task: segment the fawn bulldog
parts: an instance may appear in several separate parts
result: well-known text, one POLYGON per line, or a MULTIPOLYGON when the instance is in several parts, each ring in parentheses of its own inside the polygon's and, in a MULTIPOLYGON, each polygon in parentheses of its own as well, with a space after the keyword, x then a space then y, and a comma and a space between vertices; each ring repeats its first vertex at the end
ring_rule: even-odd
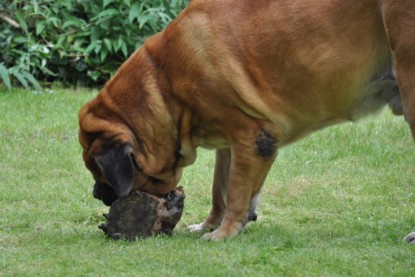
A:
POLYGON ((261 188, 279 148, 326 126, 355 119, 389 105, 395 114, 403 114, 415 135, 415 2, 411 0, 361 0, 357 1, 309 0, 192 0, 186 9, 163 31, 149 38, 118 70, 96 97, 82 108, 79 115, 79 137, 86 166, 92 173, 95 180, 94 196, 109 206, 116 198, 127 196, 132 189, 157 194, 167 193, 177 187, 183 167, 193 164, 198 146, 216 149, 216 162, 213 185, 213 206, 206 221, 190 227, 194 232, 218 227, 203 237, 207 239, 217 240, 238 235, 248 221, 256 219, 255 208, 261 188))

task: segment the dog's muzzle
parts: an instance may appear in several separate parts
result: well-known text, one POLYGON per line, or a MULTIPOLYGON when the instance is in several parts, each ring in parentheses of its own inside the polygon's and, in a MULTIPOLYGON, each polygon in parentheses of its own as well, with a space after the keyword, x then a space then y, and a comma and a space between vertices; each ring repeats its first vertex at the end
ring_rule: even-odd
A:
POLYGON ((93 194, 94 198, 95 198, 102 201, 105 205, 110 206, 111 206, 114 201, 118 199, 118 197, 112 187, 108 186, 109 185, 96 183, 95 182, 93 190, 93 194))

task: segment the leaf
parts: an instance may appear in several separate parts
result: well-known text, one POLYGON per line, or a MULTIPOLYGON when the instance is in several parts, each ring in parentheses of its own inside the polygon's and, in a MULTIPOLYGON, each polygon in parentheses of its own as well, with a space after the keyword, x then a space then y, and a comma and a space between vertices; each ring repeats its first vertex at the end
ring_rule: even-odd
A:
POLYGON ((0 76, 3 82, 8 89, 11 90, 12 87, 11 84, 9 76, 9 73, 6 67, 5 67, 2 62, 0 65, 0 76))
POLYGON ((58 76, 57 74, 53 72, 49 69, 46 66, 46 59, 44 64, 42 64, 42 72, 43 72, 48 75, 50 76, 54 76, 54 77, 58 76))
POLYGON ((42 21, 38 22, 36 22, 36 35, 38 35, 42 33, 45 28, 45 23, 42 21))
POLYGON ((142 29, 145 24, 152 18, 152 15, 143 15, 145 16, 141 16, 139 20, 139 29, 142 29))
POLYGON ((65 22, 62 26, 63 29, 66 29, 67 27, 74 26, 80 28, 81 26, 84 22, 85 21, 75 18, 71 18, 73 19, 70 19, 66 21, 65 22))
POLYGON ((85 44, 86 40, 85 38, 76 38, 78 39, 74 40, 73 47, 73 49, 77 51, 80 55, 83 55, 85 53, 85 49, 83 45, 85 44))
POLYGON ((117 38, 119 39, 116 41, 115 42, 113 46, 114 52, 118 52, 119 48, 120 49, 123 42, 123 38, 121 36, 117 38))
POLYGON ((131 1, 129 0, 124 0, 123 2, 127 7, 131 7, 131 1))
POLYGON ((123 51, 124 57, 128 57, 128 53, 127 48, 125 41, 122 41, 121 48, 122 53, 123 51))
POLYGON ((97 43, 94 49, 94 51, 97 55, 98 54, 102 47, 102 42, 101 41, 97 41, 97 43))
POLYGON ((105 38, 104 41, 104 43, 109 52, 112 52, 112 46, 111 41, 107 38, 105 38))
POLYGON ((95 26, 90 29, 91 36, 91 40, 93 41, 97 41, 101 37, 100 34, 100 28, 97 26, 95 26))
POLYGON ((32 74, 26 71, 22 72, 23 76, 31 83, 36 90, 42 91, 42 88, 38 82, 32 74))
POLYGON ((73 3, 72 5, 72 0, 61 0, 59 4, 69 10, 72 9, 73 3))
POLYGON ((16 17, 18 21, 21 28, 27 33, 28 31, 28 27, 26 22, 24 18, 24 16, 21 12, 17 11, 19 12, 16 12, 16 17))
POLYGON ((95 81, 99 80, 98 79, 101 75, 102 74, 98 71, 90 71, 90 69, 87 73, 88 76, 95 81))
POLYGON ((119 14, 119 11, 113 8, 105 10, 98 14, 98 16, 95 16, 98 18, 110 16, 113 16, 119 14))
POLYGON ((163 0, 163 4, 165 11, 165 12, 169 17, 173 17, 175 16, 172 12, 171 6, 170 5, 168 1, 167 0, 163 0))
POLYGON ((88 37, 92 34, 91 33, 90 31, 85 31, 81 32, 76 32, 73 36, 76 38, 88 37))
POLYGON ((15 36, 12 39, 13 42, 18 44, 22 44, 27 42, 27 38, 23 36, 19 35, 15 36))
POLYGON ((89 54, 94 50, 98 43, 98 41, 96 41, 92 42, 85 50, 85 53, 88 54, 89 54))
POLYGON ((109 52, 104 49, 102 49, 102 51, 100 53, 100 59, 102 63, 105 59, 108 53, 109 52))
POLYGON ((55 49, 57 48, 61 48, 63 45, 63 43, 67 37, 66 34, 61 34, 63 35, 60 35, 57 42, 54 47, 55 49))
POLYGON ((136 3, 130 8, 129 15, 129 21, 131 24, 134 20, 135 19, 140 17, 141 9, 139 4, 137 3, 136 3))
POLYGON ((46 24, 50 25, 48 24, 52 23, 54 26, 55 27, 60 27, 61 23, 61 20, 59 18, 55 17, 49 17, 51 16, 47 17, 46 22, 46 24))
POLYGON ((28 83, 27 81, 22 74, 21 75, 18 71, 14 71, 12 72, 11 72, 14 77, 23 85, 25 89, 26 89, 30 88, 28 87, 28 83))
POLYGON ((113 0, 104 0, 103 3, 103 8, 104 8, 109 4, 113 2, 113 0))

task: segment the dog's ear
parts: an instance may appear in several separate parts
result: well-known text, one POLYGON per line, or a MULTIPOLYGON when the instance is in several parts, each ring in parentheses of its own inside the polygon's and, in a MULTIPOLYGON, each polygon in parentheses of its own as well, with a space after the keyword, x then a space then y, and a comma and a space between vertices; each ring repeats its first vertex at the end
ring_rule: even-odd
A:
POLYGON ((114 190, 118 197, 123 197, 128 195, 131 190, 133 186, 135 174, 134 170, 134 166, 132 154, 132 147, 128 144, 121 144, 107 149, 102 153, 96 156, 95 157, 95 162, 99 167, 103 176, 107 179, 111 186, 114 190))

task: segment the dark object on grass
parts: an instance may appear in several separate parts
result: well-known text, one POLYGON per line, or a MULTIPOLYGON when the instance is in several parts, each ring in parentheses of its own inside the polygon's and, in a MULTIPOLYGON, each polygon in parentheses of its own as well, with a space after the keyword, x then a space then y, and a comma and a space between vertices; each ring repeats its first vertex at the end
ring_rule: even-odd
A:
POLYGON ((409 243, 415 244, 415 232, 413 232, 409 234, 403 239, 409 243))
POLYGON ((108 237, 115 239, 119 239, 134 240, 138 238, 144 238, 162 233, 164 234, 171 235, 174 228, 181 217, 183 211, 185 194, 182 188, 176 188, 175 190, 165 195, 159 196, 152 195, 144 192, 132 192, 126 197, 116 200, 110 208, 109 213, 103 216, 108 220, 99 226, 108 237))

